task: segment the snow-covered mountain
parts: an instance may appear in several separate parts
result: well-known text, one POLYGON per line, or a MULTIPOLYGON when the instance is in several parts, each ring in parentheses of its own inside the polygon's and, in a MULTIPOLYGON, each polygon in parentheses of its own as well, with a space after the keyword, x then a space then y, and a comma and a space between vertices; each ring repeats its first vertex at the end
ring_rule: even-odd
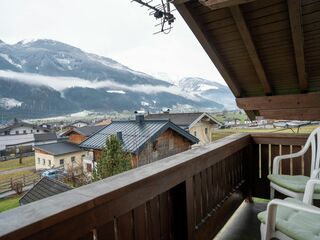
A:
POLYGON ((45 117, 87 110, 107 112, 112 111, 135 110, 142 108, 149 110, 158 110, 164 108, 170 108, 174 106, 190 106, 196 109, 210 108, 223 110, 224 106, 204 96, 194 94, 190 90, 188 93, 173 84, 141 72, 135 71, 111 59, 82 51, 81 49, 53 40, 25 40, 11 45, 0 41, 0 112, 8 116, 12 115, 22 117, 45 117))
POLYGON ((219 83, 201 78, 193 77, 187 77, 189 78, 184 78, 179 81, 178 86, 184 91, 190 93, 196 94, 202 97, 203 98, 211 100, 221 104, 224 105, 225 108, 230 109, 236 109, 235 97, 234 96, 228 87, 219 83))

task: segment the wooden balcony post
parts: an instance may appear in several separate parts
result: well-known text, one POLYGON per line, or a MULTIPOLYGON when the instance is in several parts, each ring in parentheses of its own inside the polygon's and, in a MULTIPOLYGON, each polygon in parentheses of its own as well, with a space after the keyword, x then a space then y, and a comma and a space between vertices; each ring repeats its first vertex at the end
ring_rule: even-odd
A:
POLYGON ((194 214, 194 202, 193 183, 193 177, 191 177, 186 180, 186 198, 187 214, 188 240, 190 240, 194 239, 194 231, 195 227, 194 214))

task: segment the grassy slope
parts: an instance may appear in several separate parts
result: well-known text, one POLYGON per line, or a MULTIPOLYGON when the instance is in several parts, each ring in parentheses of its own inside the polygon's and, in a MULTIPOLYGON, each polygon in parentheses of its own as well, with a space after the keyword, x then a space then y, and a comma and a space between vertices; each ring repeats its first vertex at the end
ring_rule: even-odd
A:
POLYGON ((19 200, 21 196, 17 195, 14 195, 10 197, 5 199, 0 199, 0 212, 2 212, 19 206, 19 200))
POLYGON ((35 161, 33 156, 31 157, 27 157, 23 158, 22 163, 23 164, 19 164, 19 159, 16 159, 5 161, 0 162, 0 172, 3 171, 15 169, 20 168, 28 167, 33 166, 35 165, 35 161))

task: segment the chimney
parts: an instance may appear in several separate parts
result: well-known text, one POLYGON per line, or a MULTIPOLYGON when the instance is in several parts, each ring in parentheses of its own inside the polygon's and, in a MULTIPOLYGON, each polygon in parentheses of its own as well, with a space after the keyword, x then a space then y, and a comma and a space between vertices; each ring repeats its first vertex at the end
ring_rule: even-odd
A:
POLYGON ((121 143, 123 143, 122 132, 117 132, 116 135, 118 139, 121 143))
POLYGON ((144 121, 144 111, 135 111, 135 115, 136 113, 135 118, 136 123, 142 124, 144 121))

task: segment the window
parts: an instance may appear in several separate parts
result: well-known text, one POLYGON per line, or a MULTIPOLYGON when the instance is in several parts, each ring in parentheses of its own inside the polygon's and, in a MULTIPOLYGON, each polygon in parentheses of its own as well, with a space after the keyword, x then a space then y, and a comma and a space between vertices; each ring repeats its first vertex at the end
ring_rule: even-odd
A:
POLYGON ((88 172, 92 172, 92 164, 87 163, 86 165, 87 171, 88 172))
POLYGON ((75 157, 73 155, 71 158, 71 162, 74 163, 75 161, 75 157))
POLYGON ((59 163, 61 164, 59 165, 64 165, 64 159, 60 159, 59 163))
POLYGON ((27 133, 26 130, 23 130, 23 134, 26 134, 27 133))
POLYGON ((31 133, 33 133, 33 130, 31 130, 31 133))
POLYGON ((41 160, 43 161, 43 165, 45 165, 45 159, 41 160))
POLYGON ((195 130, 194 132, 194 136, 196 137, 197 136, 197 132, 195 130))
POLYGON ((205 128, 205 134, 208 135, 208 128, 205 128))
POLYGON ((40 158, 37 158, 37 163, 40 164, 40 158))
POLYGON ((39 132, 38 128, 36 131, 39 132))
POLYGON ((5 131, 5 135, 10 135, 10 131, 5 131))
POLYGON ((48 160, 48 165, 51 166, 51 160, 48 160))
POLYGON ((19 134, 19 131, 15 131, 16 134, 19 134))

